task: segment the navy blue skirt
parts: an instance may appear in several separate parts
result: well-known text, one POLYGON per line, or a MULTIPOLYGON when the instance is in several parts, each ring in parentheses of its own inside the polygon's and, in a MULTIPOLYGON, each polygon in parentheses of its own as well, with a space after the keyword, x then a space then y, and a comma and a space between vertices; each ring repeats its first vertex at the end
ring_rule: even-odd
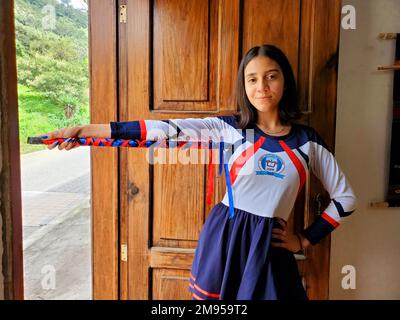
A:
POLYGON ((270 247, 272 228, 280 227, 275 218, 261 217, 236 208, 234 219, 229 219, 229 207, 220 202, 211 211, 202 229, 194 257, 190 278, 189 286, 193 299, 234 300, 306 300, 307 296, 302 284, 294 254, 287 249, 270 247))

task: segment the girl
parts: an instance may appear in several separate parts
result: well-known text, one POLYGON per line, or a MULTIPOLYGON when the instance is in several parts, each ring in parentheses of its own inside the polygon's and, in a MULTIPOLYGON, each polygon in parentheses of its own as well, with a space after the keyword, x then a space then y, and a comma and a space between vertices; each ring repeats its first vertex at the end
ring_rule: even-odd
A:
MULTIPOLYGON (((48 134, 48 138, 87 137, 138 139, 142 140, 169 139, 177 136, 194 140, 203 139, 206 129, 206 140, 220 144, 227 189, 225 196, 211 211, 202 229, 195 253, 190 277, 189 288, 194 299, 307 299, 298 271, 294 253, 318 242, 336 228, 341 220, 355 211, 356 203, 354 192, 332 154, 317 132, 313 128, 293 122, 301 117, 297 104, 297 93, 293 72, 285 54, 275 46, 263 45, 250 49, 240 63, 236 86, 236 102, 241 114, 237 116, 223 116, 198 119, 148 120, 95 124, 61 129, 48 134), (287 220, 299 193, 304 185, 310 169, 319 178, 330 195, 331 202, 321 215, 307 228, 299 234, 293 234, 287 227, 287 220), (225 149, 227 144, 234 147, 232 153, 225 149)), ((69 150, 78 146, 71 140, 61 144, 57 148, 69 150)), ((54 149, 57 142, 48 147, 54 149)))

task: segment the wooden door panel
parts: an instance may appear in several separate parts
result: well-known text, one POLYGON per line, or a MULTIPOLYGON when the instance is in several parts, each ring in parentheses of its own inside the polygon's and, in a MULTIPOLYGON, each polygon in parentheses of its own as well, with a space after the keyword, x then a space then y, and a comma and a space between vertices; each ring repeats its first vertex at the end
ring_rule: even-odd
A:
POLYGON ((191 294, 188 289, 189 271, 185 270, 172 269, 154 269, 152 273, 152 279, 153 285, 152 290, 153 300, 191 300, 191 294))
POLYGON ((179 1, 170 1, 156 0, 154 7, 154 41, 153 45, 155 100, 156 101, 155 108, 160 109, 159 103, 170 100, 183 102, 187 100, 199 102, 204 101, 208 102, 208 84, 209 40, 212 35, 209 31, 209 18, 210 10, 208 1, 196 1, 192 3, 179 1))
POLYGON ((301 12, 300 23, 301 25, 299 37, 299 62, 297 70, 297 77, 298 103, 300 109, 305 116, 301 123, 305 124, 309 124, 309 115, 312 111, 312 90, 313 70, 312 66, 313 62, 313 44, 315 40, 314 38, 315 14, 315 0, 301 0, 301 12))
POLYGON ((151 298, 157 300, 167 300, 171 299, 176 300, 190 300, 191 296, 188 288, 190 269, 194 253, 194 249, 165 248, 166 247, 152 247, 151 252, 151 259, 150 263, 152 284, 151 293, 151 298))
MULTIPOLYGON (((173 246, 194 248, 196 244, 205 217, 204 210, 204 184, 205 170, 204 165, 196 164, 191 164, 183 165, 177 162, 176 164, 154 165, 153 194, 153 245, 158 246, 173 246)), ((171 157, 166 157, 167 161, 171 160, 171 157)), ((183 150, 178 153, 186 153, 183 150)))
POLYGON ((152 65, 154 65, 153 80, 150 84, 154 91, 154 101, 150 101, 153 110, 190 111, 217 111, 217 105, 216 95, 217 89, 217 72, 218 21, 218 8, 216 0, 204 1, 159 0, 154 2, 153 12, 154 30, 152 37, 152 65))
POLYGON ((177 248, 165 247, 157 247, 153 246, 151 249, 150 267, 154 269, 161 268, 184 269, 188 270, 191 266, 194 253, 194 249, 177 248))
POLYGON ((256 45, 265 44, 272 44, 277 46, 283 50, 287 56, 297 77, 299 41, 300 23, 300 6, 301 0, 248 0, 243 2, 243 33, 242 56, 251 48, 256 45))
MULTIPOLYGON (((310 107, 311 111, 309 119, 309 124, 322 136, 330 150, 334 151, 337 84, 337 78, 340 14, 340 1, 336 0, 332 1, 328 0, 320 1, 314 0, 313 5, 312 31, 311 58, 311 69, 310 73, 311 81, 310 99, 311 99, 310 107)), ((329 293, 329 287, 330 241, 330 236, 326 236, 320 243, 309 250, 308 257, 305 268, 307 275, 307 287, 310 299, 328 299, 329 293)), ((309 206, 306 216, 308 223, 312 223, 316 216, 317 209, 315 200, 318 194, 322 194, 322 208, 326 208, 330 200, 329 194, 326 192, 321 183, 314 175, 311 174, 309 194, 309 206)))

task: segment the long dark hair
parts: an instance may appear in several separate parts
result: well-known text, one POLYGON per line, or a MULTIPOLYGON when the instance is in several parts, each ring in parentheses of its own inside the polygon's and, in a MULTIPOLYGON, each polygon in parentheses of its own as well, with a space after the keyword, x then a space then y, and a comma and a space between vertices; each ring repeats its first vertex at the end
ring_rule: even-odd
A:
POLYGON ((245 89, 244 76, 244 70, 248 63, 256 56, 264 56, 273 60, 278 63, 282 71, 284 78, 285 89, 278 106, 280 120, 282 124, 287 124, 301 118, 302 114, 298 106, 296 83, 291 66, 285 54, 278 48, 272 45, 265 44, 267 45, 258 46, 251 48, 242 59, 239 68, 236 82, 235 103, 239 107, 240 112, 238 124, 240 128, 244 129, 255 124, 257 120, 257 111, 248 99, 245 89))

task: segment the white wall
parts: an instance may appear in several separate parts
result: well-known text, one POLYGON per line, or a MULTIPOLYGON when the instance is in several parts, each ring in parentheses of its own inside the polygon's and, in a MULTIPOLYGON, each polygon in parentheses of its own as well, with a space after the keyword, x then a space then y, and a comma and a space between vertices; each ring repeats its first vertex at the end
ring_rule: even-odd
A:
MULTIPOLYGON (((2 235, 2 218, 0 214, 0 300, 3 300, 4 298, 4 290, 3 283, 2 266, 2 258, 3 252, 2 235)), ((0 163, 0 167, 1 169, 1 165, 0 163)), ((0 160, 1 162, 1 158, 0 160)))
POLYGON ((371 201, 383 201, 387 192, 392 116, 393 71, 377 71, 377 66, 394 64, 395 40, 378 40, 379 32, 400 32, 400 0, 343 0, 342 5, 350 4, 356 8, 356 30, 341 30, 340 43, 336 135, 336 157, 354 189, 358 199, 359 209, 332 234, 332 241, 330 275, 330 299, 400 299, 400 208, 373 209, 368 206, 371 201), (356 289, 344 290, 341 286, 343 275, 341 271, 344 265, 353 265, 356 270, 356 289))
MULTIPOLYGON (((4 280, 2 270, 3 249, 2 224, 2 216, 0 213, 0 300, 3 300, 4 298, 4 280)), ((2 157, 2 146, 0 141, 0 175, 2 171, 3 158, 2 157)), ((2 197, 1 199, 2 194, 0 192, 0 206, 1 208, 2 197)), ((0 119, 2 115, 0 109, 0 119)), ((1 123, 0 125, 0 131, 1 129, 1 123)))
MULTIPOLYGON (((2 226, 2 217, 0 213, 0 300, 3 300, 4 298, 4 280, 2 270, 3 249, 2 226)), ((1 150, 1 144, 0 147, 0 174, 2 170, 2 162, 3 162, 1 150)), ((2 201, 1 197, 1 193, 0 196, 0 207, 1 205, 1 201, 2 201)), ((0 112, 0 117, 1 115, 1 110, 0 112)), ((0 124, 0 128, 1 130, 1 126, 0 124)))

